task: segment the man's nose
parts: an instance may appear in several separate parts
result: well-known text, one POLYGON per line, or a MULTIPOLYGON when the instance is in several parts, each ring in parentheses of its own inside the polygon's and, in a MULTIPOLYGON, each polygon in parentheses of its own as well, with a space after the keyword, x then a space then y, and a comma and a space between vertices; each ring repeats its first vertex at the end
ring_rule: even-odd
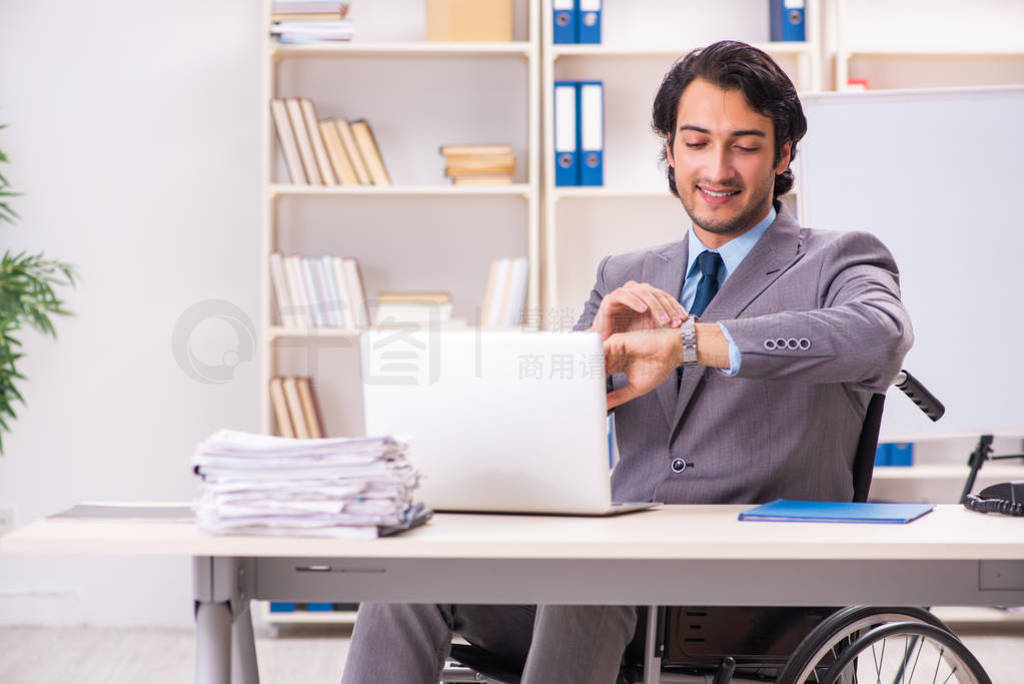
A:
POLYGON ((733 176, 731 161, 726 147, 719 147, 712 151, 711 157, 708 161, 708 167, 707 172, 710 180, 714 182, 726 182, 733 176))

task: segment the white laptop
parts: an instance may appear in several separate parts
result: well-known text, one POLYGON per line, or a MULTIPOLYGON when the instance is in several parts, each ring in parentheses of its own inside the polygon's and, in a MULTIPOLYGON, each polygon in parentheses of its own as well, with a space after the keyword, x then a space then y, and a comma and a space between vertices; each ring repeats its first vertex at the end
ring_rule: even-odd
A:
POLYGON ((424 474, 416 497, 435 510, 606 515, 648 508, 656 504, 611 504, 608 428, 605 405, 605 380, 602 343, 597 333, 530 333, 524 332, 371 330, 360 336, 366 433, 402 435, 410 438, 409 460, 424 474))

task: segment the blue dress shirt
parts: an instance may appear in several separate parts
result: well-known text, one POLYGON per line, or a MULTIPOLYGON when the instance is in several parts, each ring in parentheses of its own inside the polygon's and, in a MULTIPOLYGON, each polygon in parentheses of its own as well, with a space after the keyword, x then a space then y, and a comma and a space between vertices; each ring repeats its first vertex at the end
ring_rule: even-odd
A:
MULTIPOLYGON (((697 236, 691 224, 688 236, 688 264, 679 300, 685 309, 689 310, 694 301, 698 284, 701 276, 700 271, 696 264, 697 257, 704 251, 718 252, 725 264, 720 287, 736 269, 775 220, 777 213, 773 205, 766 216, 750 230, 731 240, 716 250, 712 250, 705 246, 697 236)), ((721 371, 728 375, 735 375, 740 369, 741 357, 738 347, 723 323, 718 324, 729 343, 730 368, 721 371)))

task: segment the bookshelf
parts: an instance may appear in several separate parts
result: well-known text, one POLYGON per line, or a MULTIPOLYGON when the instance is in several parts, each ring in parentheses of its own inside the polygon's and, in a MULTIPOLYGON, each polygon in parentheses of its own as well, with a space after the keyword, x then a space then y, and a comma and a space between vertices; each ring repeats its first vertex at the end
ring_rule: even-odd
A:
MULTIPOLYGON (((514 0, 514 40, 506 42, 426 42, 426 3, 421 0, 391 0, 387 3, 354 2, 348 16, 355 26, 355 39, 345 43, 278 44, 270 34, 272 0, 261 1, 261 215, 259 265, 261 275, 260 374, 263 389, 274 375, 308 375, 313 378, 328 435, 361 435, 363 422, 358 353, 359 329, 285 327, 279 319, 269 265, 271 253, 357 257, 360 261, 368 301, 384 290, 444 290, 452 293, 456 317, 475 323, 484 295, 491 259, 525 255, 530 263, 526 310, 539 311, 541 239, 540 226, 540 6, 532 0, 514 0), (328 186, 291 184, 269 109, 272 98, 305 97, 313 101, 318 119, 368 119, 393 185, 328 186), (510 143, 516 159, 516 175, 508 185, 451 185, 445 174, 440 145, 510 143)), ((268 624, 351 621, 354 614, 325 611, 272 613, 265 603, 260 612, 268 624)), ((262 391, 260 403, 260 430, 271 435, 276 427, 269 391, 262 391)))
MULTIPOLYGON (((769 35, 768 4, 728 0, 716 3, 713 11, 695 13, 690 3, 665 4, 649 0, 626 2, 607 0, 602 7, 602 44, 553 44, 550 31, 544 31, 542 80, 543 122, 554 120, 553 89, 557 80, 598 80, 604 83, 605 114, 604 187, 559 187, 554 184, 554 141, 550 130, 545 130, 543 154, 544 186, 543 307, 548 328, 572 327, 590 290, 598 263, 605 255, 681 239, 687 223, 680 202, 669 194, 665 178, 657 163, 660 141, 650 130, 650 108, 661 79, 672 63, 691 49, 725 37, 749 42, 775 57, 800 90, 819 90, 822 76, 822 45, 819 35, 820 14, 817 0, 807 2, 807 42, 765 42, 769 35)), ((552 18, 552 0, 542 0, 545 29, 552 18)), ((795 205, 795 190, 787 199, 795 205)))
POLYGON ((895 3, 878 0, 829 0, 827 9, 833 26, 833 87, 840 90, 849 78, 866 79, 871 90, 1024 84, 1024 44, 1020 40, 1018 27, 1024 19, 1024 6, 992 0, 982 0, 969 4, 937 4, 919 0, 905 0, 895 3))

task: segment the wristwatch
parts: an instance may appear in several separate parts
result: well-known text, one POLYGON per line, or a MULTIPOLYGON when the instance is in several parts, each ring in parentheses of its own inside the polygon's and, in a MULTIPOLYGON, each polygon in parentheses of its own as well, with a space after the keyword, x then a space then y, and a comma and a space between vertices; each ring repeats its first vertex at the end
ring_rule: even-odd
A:
POLYGON ((679 329, 682 343, 683 357, 683 361, 682 366, 685 367, 697 365, 697 345, 695 325, 698 321, 697 316, 689 315, 679 329))

